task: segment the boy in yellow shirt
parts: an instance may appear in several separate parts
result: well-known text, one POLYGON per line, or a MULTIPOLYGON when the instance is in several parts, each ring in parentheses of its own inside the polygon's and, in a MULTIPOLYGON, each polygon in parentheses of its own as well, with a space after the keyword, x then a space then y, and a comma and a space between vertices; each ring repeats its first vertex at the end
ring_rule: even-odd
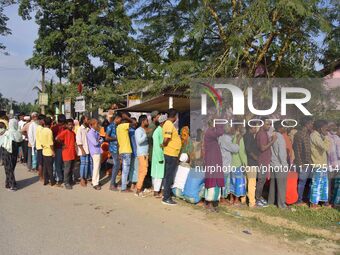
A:
POLYGON ((131 159, 132 149, 129 134, 129 128, 136 125, 136 121, 135 120, 130 118, 131 115, 128 113, 122 113, 122 123, 117 126, 116 133, 117 131, 118 150, 122 160, 122 179, 121 192, 133 192, 129 189, 127 189, 127 181, 130 169, 131 159))
POLYGON ((54 150, 53 133, 51 129, 50 128, 52 123, 52 119, 50 117, 46 117, 44 121, 45 123, 45 127, 41 129, 40 137, 43 159, 43 167, 44 185, 48 185, 49 182, 51 186, 54 186, 56 182, 53 175, 53 163, 55 154, 54 150))

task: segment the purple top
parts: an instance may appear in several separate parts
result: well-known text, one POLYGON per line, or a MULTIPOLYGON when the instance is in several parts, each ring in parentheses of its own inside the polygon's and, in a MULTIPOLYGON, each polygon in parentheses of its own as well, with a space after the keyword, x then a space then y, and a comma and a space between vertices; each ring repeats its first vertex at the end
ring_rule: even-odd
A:
POLYGON ((97 154, 101 154, 102 152, 101 147, 102 139, 97 131, 92 128, 91 128, 89 132, 87 134, 87 139, 88 143, 89 151, 91 155, 91 156, 97 154))
POLYGON ((269 144, 270 140, 269 139, 268 133, 262 129, 260 129, 256 135, 256 142, 260 152, 259 151, 258 160, 258 165, 261 166, 267 166, 270 164, 272 155, 271 151, 271 147, 267 148, 265 151, 261 151, 261 145, 265 145, 269 144))
POLYGON ((204 138, 204 160, 206 169, 205 178, 205 188, 212 188, 217 186, 220 187, 224 187, 225 183, 223 170, 222 168, 223 166, 221 150, 218 142, 218 138, 224 133, 223 126, 221 125, 217 125, 216 128, 211 127, 206 130, 204 138), (213 166, 215 169, 215 171, 209 171, 207 166, 213 166))

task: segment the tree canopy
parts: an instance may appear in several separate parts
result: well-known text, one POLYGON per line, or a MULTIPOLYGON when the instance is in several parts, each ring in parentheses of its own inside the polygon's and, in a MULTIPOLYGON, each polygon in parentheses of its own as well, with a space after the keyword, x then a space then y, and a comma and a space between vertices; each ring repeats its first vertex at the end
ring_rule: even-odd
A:
MULTIPOLYGON (((24 19, 34 19, 39 29, 32 56, 26 63, 33 69, 55 70, 61 84, 64 77, 72 87, 81 82, 87 87, 96 90, 104 102, 112 99, 111 92, 117 96, 122 93, 147 86, 156 94, 166 86, 177 87, 185 86, 194 78, 249 77, 289 77, 300 78, 321 76, 317 69, 322 65, 327 66, 339 59, 339 2, 334 0, 170 0, 37 0, 19 0, 19 15, 24 19)), ((6 26, 6 19, 0 5, 0 35, 10 33, 6 26)))

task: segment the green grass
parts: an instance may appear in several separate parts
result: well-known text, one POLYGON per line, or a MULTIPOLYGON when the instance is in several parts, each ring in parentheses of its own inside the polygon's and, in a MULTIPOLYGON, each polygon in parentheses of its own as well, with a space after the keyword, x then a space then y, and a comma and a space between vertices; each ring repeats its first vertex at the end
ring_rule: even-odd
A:
MULTIPOLYGON (((293 206, 291 210, 282 210, 277 208, 273 206, 268 206, 270 207, 266 208, 251 210, 270 216, 278 217, 293 221, 303 226, 317 228, 322 229, 339 230, 340 226, 339 224, 340 220, 340 211, 336 209, 323 207, 323 208, 316 210, 311 209, 307 207, 301 206, 303 207, 293 206)), ((247 208, 243 208, 240 210, 250 210, 247 208)))

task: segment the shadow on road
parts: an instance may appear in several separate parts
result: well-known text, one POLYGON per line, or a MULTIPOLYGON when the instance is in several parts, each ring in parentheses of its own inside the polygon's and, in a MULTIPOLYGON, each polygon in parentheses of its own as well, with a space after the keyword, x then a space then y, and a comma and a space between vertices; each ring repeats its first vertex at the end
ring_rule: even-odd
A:
POLYGON ((17 181, 17 185, 18 189, 23 189, 39 181, 39 176, 34 176, 30 178, 17 181))

